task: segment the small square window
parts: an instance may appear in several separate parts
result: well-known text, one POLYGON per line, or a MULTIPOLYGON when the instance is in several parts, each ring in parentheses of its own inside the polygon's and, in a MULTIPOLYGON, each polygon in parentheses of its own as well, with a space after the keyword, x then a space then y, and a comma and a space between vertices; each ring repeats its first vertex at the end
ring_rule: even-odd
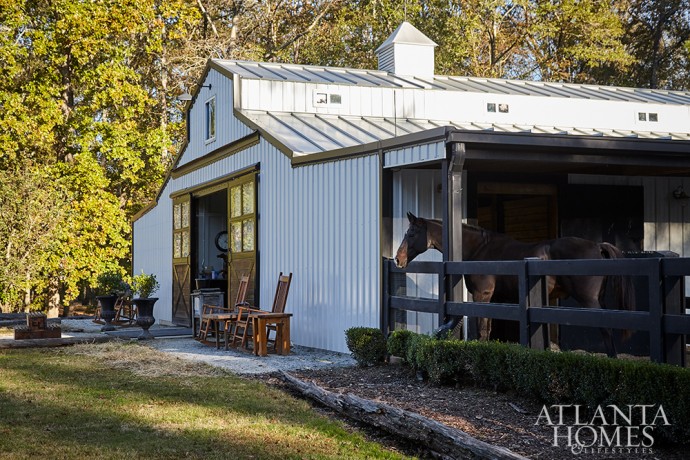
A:
POLYGON ((327 93, 315 93, 314 102, 315 105, 326 105, 328 102, 328 97, 327 93))
POLYGON ((330 94, 330 103, 333 104, 341 104, 342 102, 342 98, 340 94, 330 94))
POLYGON ((487 103, 487 112, 496 112, 496 104, 494 103, 487 103))
POLYGON ((650 113, 648 114, 649 118, 649 121, 652 122, 658 122, 658 114, 656 113, 650 113))
POLYGON ((639 112, 638 115, 638 120, 641 121, 646 121, 647 119, 646 113, 642 112, 639 112))
POLYGON ((499 112, 502 113, 508 113, 509 111, 509 105, 507 104, 499 104, 498 107, 499 112))

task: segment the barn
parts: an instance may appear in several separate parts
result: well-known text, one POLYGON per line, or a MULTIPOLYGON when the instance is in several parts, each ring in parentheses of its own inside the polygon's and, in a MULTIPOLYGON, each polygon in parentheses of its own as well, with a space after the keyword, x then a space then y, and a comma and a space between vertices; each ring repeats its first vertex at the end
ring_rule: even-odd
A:
MULTIPOLYGON (((627 251, 672 251, 682 256, 690 255, 690 93, 643 89, 434 75, 434 43, 406 21, 378 49, 379 69, 369 70, 211 59, 191 100, 186 105, 187 137, 155 201, 133 218, 133 273, 155 273, 161 284, 154 315, 161 324, 191 325, 194 290, 204 283, 221 287, 227 299, 234 299, 239 274, 251 274, 250 300, 257 305, 270 305, 279 272, 294 273, 286 310, 293 313, 292 340, 297 345, 346 352, 344 329, 355 326, 382 326, 382 280, 386 257, 391 258, 407 227, 406 212, 451 221, 467 221, 529 241, 571 235, 612 242, 627 251)), ((435 297, 434 286, 424 275, 409 275, 406 280, 408 296, 435 297)), ((405 321, 409 328, 426 333, 438 325, 437 314, 408 312, 405 321)), ((428 251, 424 260, 443 260, 440 253, 428 251)))

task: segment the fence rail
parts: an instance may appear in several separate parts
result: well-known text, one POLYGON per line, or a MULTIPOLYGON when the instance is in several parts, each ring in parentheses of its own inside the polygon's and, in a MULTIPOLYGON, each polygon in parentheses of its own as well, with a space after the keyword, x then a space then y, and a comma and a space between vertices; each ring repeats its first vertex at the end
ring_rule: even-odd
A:
POLYGON ((649 333, 650 358, 655 361, 684 366, 686 357, 686 335, 690 335, 690 316, 685 315, 684 276, 690 276, 690 258, 659 258, 632 258, 612 260, 576 260, 546 261, 535 259, 512 261, 413 262, 404 270, 397 268, 392 260, 384 259, 384 327, 390 330, 395 311, 412 311, 438 314, 440 324, 446 316, 463 316, 510 320, 519 322, 521 345, 542 349, 549 344, 545 325, 550 324, 644 331, 649 333), (625 311, 614 305, 607 305, 607 309, 597 309, 549 306, 544 287, 545 277, 550 275, 620 275, 645 279, 648 294, 640 308, 648 311, 625 311), (489 275, 517 276, 520 301, 516 304, 496 303, 464 302, 451 299, 452 283, 458 283, 462 275, 489 275), (392 278, 396 274, 436 274, 439 299, 423 299, 391 294, 392 278))

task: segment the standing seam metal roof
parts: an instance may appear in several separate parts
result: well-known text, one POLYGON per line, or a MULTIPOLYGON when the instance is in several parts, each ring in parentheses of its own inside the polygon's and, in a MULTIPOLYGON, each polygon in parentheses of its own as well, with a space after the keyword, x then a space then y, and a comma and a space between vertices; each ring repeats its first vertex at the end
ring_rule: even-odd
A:
POLYGON ((635 88, 559 83, 452 76, 436 76, 428 79, 407 76, 401 77, 384 71, 274 63, 260 63, 248 61, 224 60, 212 60, 215 64, 243 78, 253 79, 378 87, 420 89, 432 89, 481 93, 517 95, 530 95, 601 100, 611 100, 679 105, 690 105, 690 92, 657 90, 635 88))
POLYGON ((447 120, 436 120, 384 117, 370 117, 284 112, 270 112, 254 110, 241 110, 240 112, 258 127, 267 131, 278 141, 297 156, 356 146, 386 139, 401 135, 419 132, 445 126, 450 126, 461 130, 570 135, 581 136, 602 136, 620 138, 668 139, 690 141, 690 133, 670 133, 596 129, 555 126, 531 126, 512 124, 472 123, 447 120))

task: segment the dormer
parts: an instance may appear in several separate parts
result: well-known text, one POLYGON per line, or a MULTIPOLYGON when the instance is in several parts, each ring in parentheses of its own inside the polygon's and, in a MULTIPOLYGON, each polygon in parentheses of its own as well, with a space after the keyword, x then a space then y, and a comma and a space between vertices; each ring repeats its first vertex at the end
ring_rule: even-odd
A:
POLYGON ((378 58, 378 69, 402 76, 429 77, 434 77, 434 48, 438 45, 430 39, 411 24, 405 20, 376 51, 378 58))

